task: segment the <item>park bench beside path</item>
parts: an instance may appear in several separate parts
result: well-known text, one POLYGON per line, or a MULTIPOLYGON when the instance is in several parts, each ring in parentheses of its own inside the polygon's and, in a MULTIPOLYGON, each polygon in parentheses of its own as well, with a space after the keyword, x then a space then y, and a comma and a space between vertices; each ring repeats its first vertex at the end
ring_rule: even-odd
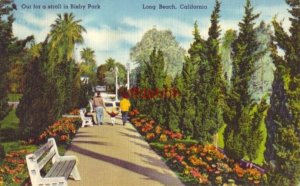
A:
POLYGON ((71 146, 66 153, 66 155, 76 155, 79 161, 78 168, 82 180, 78 181, 68 180, 68 185, 71 186, 151 186, 162 185, 179 186, 183 185, 173 172, 169 169, 157 154, 150 148, 148 144, 138 133, 132 125, 127 123, 126 126, 121 125, 121 120, 117 118, 115 126, 109 125, 109 119, 107 115, 105 115, 104 125, 98 126, 80 128, 72 142, 71 146))

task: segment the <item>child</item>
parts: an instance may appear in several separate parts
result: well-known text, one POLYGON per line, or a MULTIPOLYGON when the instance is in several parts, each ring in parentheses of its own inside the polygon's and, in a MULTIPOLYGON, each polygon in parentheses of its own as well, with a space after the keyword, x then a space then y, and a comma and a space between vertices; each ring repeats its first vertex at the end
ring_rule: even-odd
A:
POLYGON ((129 99, 128 100, 129 96, 128 94, 124 94, 122 100, 120 102, 120 107, 122 115, 123 126, 124 126, 127 120, 127 117, 129 109, 131 105, 129 99))

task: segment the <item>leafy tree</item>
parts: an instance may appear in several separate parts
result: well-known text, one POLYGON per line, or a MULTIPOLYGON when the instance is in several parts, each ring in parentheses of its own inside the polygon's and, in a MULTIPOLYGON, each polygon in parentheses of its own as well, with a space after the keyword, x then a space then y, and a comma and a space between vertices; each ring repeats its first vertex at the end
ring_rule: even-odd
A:
POLYGON ((250 87, 249 86, 252 96, 252 98, 256 100, 261 100, 261 98, 267 94, 271 93, 270 89, 271 91, 272 82, 274 77, 273 76, 274 67, 271 56, 271 49, 270 51, 271 43, 271 38, 272 32, 270 27, 271 26, 266 24, 262 21, 259 26, 255 29, 256 31, 256 35, 257 41, 259 45, 256 51, 257 54, 259 54, 258 59, 255 64, 255 71, 251 78, 250 87))
POLYGON ((165 61, 165 69, 163 70, 166 70, 168 75, 169 74, 174 77, 178 71, 179 73, 182 68, 182 65, 184 61, 185 50, 179 46, 179 44, 175 39, 171 31, 167 30, 163 30, 161 31, 154 28, 145 33, 141 41, 136 44, 131 50, 130 55, 131 60, 142 66, 144 65, 144 61, 149 61, 149 57, 152 52, 152 50, 154 47, 163 52, 165 61))
POLYGON ((254 142, 249 138, 253 138, 246 133, 250 128, 256 131, 260 131, 259 127, 254 128, 252 119, 248 113, 254 109, 253 101, 251 98, 251 93, 249 89, 249 83, 252 76, 255 71, 255 63, 258 57, 258 53, 255 53, 259 45, 256 39, 254 24, 259 15, 253 13, 253 8, 249 0, 247 0, 245 7, 245 15, 239 25, 240 32, 233 44, 233 71, 231 79, 231 89, 226 98, 228 107, 225 108, 224 117, 227 126, 224 133, 224 150, 228 156, 237 160, 243 158, 247 153, 246 148, 251 145, 260 145, 258 144, 249 144, 254 142))
POLYGON ((266 121, 268 132, 267 145, 267 149, 265 153, 265 158, 269 163, 273 165, 273 169, 269 173, 269 185, 282 185, 286 186, 291 185, 299 185, 300 181, 300 125, 300 109, 299 105, 300 101, 300 56, 299 52, 300 46, 300 15, 299 11, 300 5, 300 0, 286 0, 287 4, 291 7, 289 11, 291 15, 290 19, 291 25, 289 33, 285 32, 281 24, 275 20, 272 21, 275 33, 272 51, 272 57, 276 67, 275 76, 273 84, 273 90, 271 98, 271 104, 266 121), (284 57, 278 56, 277 48, 283 49, 284 57))

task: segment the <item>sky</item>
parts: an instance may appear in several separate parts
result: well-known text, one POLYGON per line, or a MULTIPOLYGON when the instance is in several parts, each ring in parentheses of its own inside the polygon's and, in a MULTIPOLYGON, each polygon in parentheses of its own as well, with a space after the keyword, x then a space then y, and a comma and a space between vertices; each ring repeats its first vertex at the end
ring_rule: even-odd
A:
MULTIPOLYGON (((214 6, 215 0, 13 0, 18 7, 14 13, 15 21, 13 25, 13 32, 19 39, 23 39, 30 35, 34 35, 37 43, 43 41, 50 30, 50 25, 53 24, 58 14, 69 13, 73 12, 76 20, 81 20, 80 24, 85 28, 87 32, 83 33, 84 43, 75 47, 75 58, 79 63, 80 59, 79 51, 86 47, 92 48, 95 52, 96 60, 98 65, 105 63, 105 59, 112 58, 123 64, 130 63, 134 63, 130 59, 130 50, 134 45, 141 40, 144 33, 154 27, 159 30, 171 30, 181 47, 187 50, 193 40, 192 35, 194 21, 198 22, 201 35, 205 38, 207 34, 210 23, 210 16, 214 6), (203 9, 181 9, 180 5, 198 5, 203 7, 203 9), (173 5, 178 9, 159 9, 159 4, 166 5, 173 5), (155 10, 142 7, 155 6, 155 10), (88 8, 89 4, 95 8, 88 8), (73 7, 77 4, 77 8, 73 7)), ((287 11, 288 7, 284 0, 251 0, 255 13, 261 13, 257 23, 263 20, 268 24, 276 14, 278 20, 283 20, 283 24, 286 29, 290 26, 288 19, 289 15, 287 11)), ((229 29, 233 29, 238 30, 238 23, 243 17, 245 0, 222 0, 220 21, 222 33, 229 29)))

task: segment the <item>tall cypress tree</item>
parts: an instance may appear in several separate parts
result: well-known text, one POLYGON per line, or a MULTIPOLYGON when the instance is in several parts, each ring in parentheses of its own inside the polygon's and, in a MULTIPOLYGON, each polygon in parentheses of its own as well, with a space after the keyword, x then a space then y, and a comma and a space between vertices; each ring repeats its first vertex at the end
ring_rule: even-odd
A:
POLYGON ((273 170, 269 172, 269 179, 270 185, 281 185, 285 186, 292 185, 299 185, 300 181, 300 98, 300 27, 300 0, 288 0, 286 1, 291 8, 289 11, 291 13, 290 22, 291 20, 290 35, 284 31, 282 25, 275 20, 272 21, 275 32, 272 56, 276 67, 275 78, 273 84, 273 92, 271 98, 271 106, 266 120, 268 132, 267 147, 265 154, 265 159, 269 162, 273 164, 273 170), (277 53, 277 47, 281 48, 284 52, 284 57, 280 57, 277 53))
POLYGON ((141 90, 145 90, 142 93, 145 97, 137 103, 140 109, 154 118, 161 124, 165 124, 166 119, 165 118, 166 109, 163 102, 167 100, 160 100, 163 98, 153 98, 149 97, 149 93, 152 91, 158 90, 162 91, 165 86, 166 73, 165 68, 164 69, 165 65, 163 54, 161 50, 157 50, 155 47, 149 57, 149 61, 144 61, 144 66, 143 64, 140 76, 140 82, 139 82, 141 90))
POLYGON ((236 40, 233 44, 233 73, 231 79, 232 84, 231 89, 226 99, 228 107, 227 108, 224 117, 227 126, 224 133, 224 148, 227 155, 235 159, 242 159, 247 153, 247 145, 260 142, 257 140, 250 141, 254 138, 248 132, 252 130, 258 131, 259 127, 254 128, 252 125, 254 117, 248 113, 255 109, 249 88, 249 82, 255 70, 255 65, 258 55, 255 53, 258 46, 254 29, 255 19, 257 19, 259 15, 253 13, 253 8, 249 0, 247 0, 245 7, 245 15, 239 25, 240 32, 236 40))
POLYGON ((24 88, 23 95, 17 108, 16 114, 20 119, 20 134, 23 139, 28 139, 32 137, 37 137, 43 129, 44 130, 48 125, 48 120, 49 106, 51 104, 45 96, 45 83, 46 79, 44 67, 47 60, 47 39, 43 44, 39 44, 32 47, 29 52, 29 56, 30 60, 25 67, 24 82, 24 88))
MULTIPOLYGON (((188 50, 189 56, 185 60, 183 67, 181 76, 182 76, 183 87, 182 89, 181 96, 182 118, 179 126, 185 135, 189 135, 194 136, 194 130, 195 126, 194 126, 196 110, 196 106, 198 106, 199 110, 203 108, 196 104, 195 95, 196 88, 195 85, 197 84, 196 80, 196 76, 199 65, 205 56, 205 41, 201 38, 198 27, 197 23, 195 21, 194 28, 194 41, 191 45, 190 49, 188 50)), ((201 84, 198 85, 201 86, 201 84)))
POLYGON ((211 25, 208 32, 209 37, 206 42, 206 47, 205 56, 204 60, 200 62, 198 73, 196 79, 198 85, 195 92, 197 93, 196 99, 197 103, 196 112, 196 120, 194 124, 195 128, 195 132, 194 137, 204 143, 212 141, 212 137, 217 131, 223 123, 222 110, 223 110, 225 83, 222 70, 222 66, 220 54, 219 49, 219 45, 220 27, 219 23, 220 13, 220 9, 221 3, 217 0, 213 11, 211 17, 211 25))
POLYGON ((168 126, 168 128, 174 131, 176 131, 180 130, 180 122, 182 117, 181 99, 181 95, 180 95, 183 89, 183 85, 182 78, 179 74, 177 74, 174 79, 172 83, 172 88, 174 88, 178 91, 179 95, 177 96, 173 96, 168 100, 167 105, 167 113, 166 126, 168 126))

